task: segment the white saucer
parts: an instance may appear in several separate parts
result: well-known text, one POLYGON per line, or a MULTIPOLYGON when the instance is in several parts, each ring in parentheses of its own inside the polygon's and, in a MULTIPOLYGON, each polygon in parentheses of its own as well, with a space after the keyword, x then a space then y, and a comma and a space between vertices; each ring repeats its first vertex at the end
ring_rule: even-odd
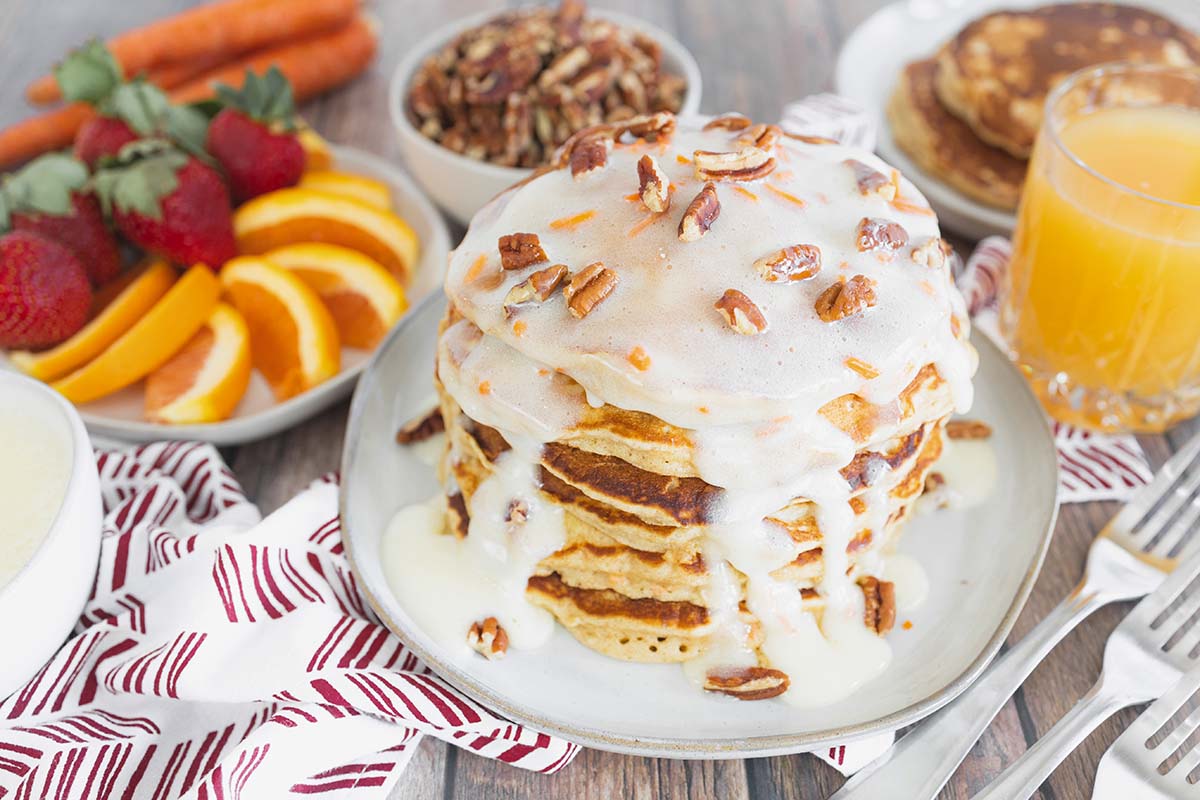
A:
MULTIPOLYGON (((898 77, 908 63, 929 56, 971 20, 1000 8, 1016 9, 1046 5, 1056 0, 900 0, 875 13, 851 33, 839 53, 835 76, 836 91, 867 109, 872 115, 878 127, 877 151, 881 157, 896 167, 920 189, 937 213, 943 228, 976 239, 993 234, 1010 235, 1016 224, 1015 214, 980 204, 920 169, 894 142, 886 119, 885 109, 898 77)), ((1200 26, 1200 11, 1195 0, 1140 0, 1132 4, 1151 9, 1196 29, 1200 26)))
MULTIPOLYGON (((147 422, 143 418, 143 392, 140 382, 112 395, 77 407, 91 434, 129 442, 142 442, 171 439, 200 440, 223 446, 240 444, 272 435, 296 425, 349 395, 371 355, 365 351, 343 347, 340 374, 314 388, 282 403, 277 402, 264 378, 254 371, 246 393, 230 419, 217 423, 193 425, 166 425, 147 422)), ((337 146, 333 148, 336 169, 372 177, 389 185, 394 208, 412 227, 421 242, 421 256, 407 292, 410 308, 414 308, 441 285, 450 247, 449 237, 444 220, 406 174, 395 165, 377 156, 352 147, 337 146)), ((0 369, 14 369, 4 354, 0 351, 0 369)))
POLYGON ((698 692, 685 678, 679 666, 634 664, 611 659, 584 647, 560 627, 548 644, 536 651, 514 651, 501 661, 449 656, 416 626, 389 589, 380 562, 381 537, 390 518, 400 506, 425 500, 438 489, 432 470, 411 451, 394 443, 394 432, 430 402, 434 345, 445 301, 437 296, 412 313, 381 346, 354 394, 342 463, 341 513, 346 549, 361 585, 381 619, 445 679, 486 705, 511 719, 586 746, 621 752, 678 757, 725 758, 807 751, 911 724, 945 704, 969 685, 999 648, 1031 590, 1050 538, 1056 513, 1056 454, 1043 414, 1017 370, 984 336, 974 338, 981 357, 973 415, 993 425, 999 484, 988 501, 974 509, 920 516, 906 530, 900 550, 915 555, 928 572, 932 589, 924 606, 909 616, 914 626, 891 633, 895 659, 886 673, 845 701, 817 710, 800 710, 778 701, 744 702, 698 692))

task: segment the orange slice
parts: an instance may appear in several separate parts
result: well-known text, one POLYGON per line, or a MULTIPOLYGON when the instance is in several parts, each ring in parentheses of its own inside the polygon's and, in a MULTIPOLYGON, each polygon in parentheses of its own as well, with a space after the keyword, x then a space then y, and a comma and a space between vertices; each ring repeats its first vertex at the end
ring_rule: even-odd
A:
POLYGON ((31 376, 44 381, 56 380, 95 358, 137 323, 167 292, 175 281, 176 271, 164 262, 156 261, 145 268, 95 314, 87 324, 70 338, 51 349, 35 353, 25 352, 12 352, 10 357, 15 366, 31 376))
POLYGON ((377 262, 356 251, 335 245, 316 243, 303 243, 270 251, 264 258, 290 271, 315 290, 331 314, 343 346, 372 350, 408 307, 402 284, 377 262))
POLYGON ((251 371, 251 359, 248 328, 240 313, 226 303, 218 303, 201 329, 171 358, 147 377, 145 385, 145 416, 150 421, 174 424, 210 423, 227 419, 238 405, 247 388, 251 371))
POLYGON ((328 170, 306 171, 300 180, 299 187, 335 194, 356 199, 381 209, 391 210, 391 193, 387 184, 369 177, 356 174, 328 170))
POLYGON ((209 268, 203 265, 195 265, 185 272, 157 302, 131 327, 95 358, 78 369, 53 383, 54 388, 74 403, 85 403, 112 393, 139 380, 159 367, 179 351, 204 324, 219 299, 220 283, 209 268))
POLYGON ((312 129, 308 127, 302 127, 297 133, 297 138, 306 154, 306 170, 329 170, 333 164, 333 157, 331 149, 327 141, 312 129))
POLYGON ((337 330, 332 317, 315 291, 291 272, 263 258, 242 256, 227 262, 221 270, 221 282, 229 299, 245 318, 249 331, 253 365, 265 376, 277 399, 282 401, 309 389, 338 373, 340 366, 340 348, 337 330))
POLYGON ((377 261, 405 283, 415 267, 419 248, 416 236, 404 220, 390 212, 353 198, 305 188, 289 188, 261 195, 240 207, 234 214, 234 225, 239 251, 248 254, 261 254, 280 247, 301 242, 324 242, 343 246, 360 251, 377 261))

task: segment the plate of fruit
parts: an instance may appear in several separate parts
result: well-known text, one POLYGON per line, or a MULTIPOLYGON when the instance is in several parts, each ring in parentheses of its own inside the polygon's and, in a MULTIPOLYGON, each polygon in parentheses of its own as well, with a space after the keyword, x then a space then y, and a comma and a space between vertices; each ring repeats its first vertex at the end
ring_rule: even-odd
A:
POLYGON ((137 78, 127 82, 102 47, 91 44, 67 58, 58 73, 65 97, 91 103, 99 113, 78 130, 72 152, 46 154, 0 180, 0 368, 19 370, 48 383, 77 406, 92 433, 131 441, 182 438, 233 445, 280 432, 348 395, 375 347, 404 314, 439 286, 450 245, 444 221, 402 171, 376 156, 352 148, 328 145, 294 116, 289 83, 278 71, 246 75, 240 90, 221 86, 214 101, 188 106, 172 105, 157 88, 137 78))

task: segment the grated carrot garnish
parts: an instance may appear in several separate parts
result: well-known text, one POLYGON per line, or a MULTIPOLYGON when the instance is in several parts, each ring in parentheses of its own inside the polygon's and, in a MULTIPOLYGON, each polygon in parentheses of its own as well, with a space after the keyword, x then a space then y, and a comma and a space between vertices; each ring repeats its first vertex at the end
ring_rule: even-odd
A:
POLYGON ((645 371, 649 369, 651 365, 651 360, 645 351, 641 346, 636 346, 627 354, 627 359, 634 367, 640 371, 645 371))
POLYGON ((911 620, 905 620, 901 627, 905 630, 910 630, 913 628, 913 624, 911 620))
POLYGON ((733 189, 737 192, 748 198, 752 201, 757 202, 759 198, 757 195, 751 192, 743 187, 739 186, 734 186, 733 189))
POLYGON ((625 200, 631 202, 638 202, 642 199, 639 193, 632 193, 625 196, 624 197, 625 200))
POLYGON ((628 231, 627 236, 631 238, 635 237, 640 234, 643 230, 664 214, 650 213, 636 224, 628 231))
POLYGON ((705 414, 709 414, 709 410, 707 406, 699 406, 698 409, 699 413, 705 414))
POLYGON ((907 199, 897 195, 891 204, 893 208, 902 212, 930 216, 935 216, 935 212, 930 208, 926 206, 919 205, 907 199))
POLYGON ((490 382, 485 380, 478 384, 478 392, 482 395, 489 395, 491 392, 491 386, 490 382))
POLYGON ((517 320, 512 327, 514 334, 519 337, 519 336, 523 335, 527 328, 527 323, 523 320, 517 320))
POLYGON ((692 163, 690 159, 685 156, 681 154, 677 154, 676 159, 678 163, 686 165, 692 163))
POLYGON ((929 295, 933 297, 937 297, 937 293, 935 288, 929 281, 922 280, 919 284, 920 288, 929 295))
POLYGON ((767 189, 781 198, 802 208, 807 205, 806 201, 793 195, 790 193, 769 184, 764 184, 767 189))
POLYGON ((557 219, 549 223, 549 227, 553 229, 572 229, 592 218, 596 214, 596 210, 588 210, 572 216, 557 219))
POLYGON ((844 362, 846 366, 868 380, 871 380, 878 377, 880 373, 875 367, 870 364, 855 357, 849 357, 844 362))
POLYGON ((469 268, 465 276, 465 282, 469 283, 473 282, 478 278, 487 262, 487 256, 481 253, 469 268))
POLYGON ((537 374, 542 377, 548 377, 552 372, 548 369, 542 368, 538 368, 537 374))

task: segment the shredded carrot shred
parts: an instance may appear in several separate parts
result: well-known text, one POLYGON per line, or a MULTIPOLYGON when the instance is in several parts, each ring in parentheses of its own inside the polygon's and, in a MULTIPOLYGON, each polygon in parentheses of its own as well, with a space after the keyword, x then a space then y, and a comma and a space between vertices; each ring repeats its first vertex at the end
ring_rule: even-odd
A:
POLYGON ((734 186, 733 189, 737 192, 748 198, 752 201, 757 202, 759 198, 758 196, 743 187, 739 186, 734 186))
POLYGON ((491 392, 491 386, 490 382, 485 380, 479 383, 478 388, 478 392, 482 395, 489 395, 491 392))
POLYGON ((651 360, 645 351, 641 346, 636 346, 627 354, 627 359, 634 367, 640 371, 645 371, 649 369, 651 365, 651 360))
POLYGON ((663 214, 651 213, 641 220, 630 229, 627 234, 631 238, 636 237, 647 227, 657 220, 663 214))
POLYGON ((926 206, 920 205, 898 195, 890 204, 896 209, 903 212, 928 216, 935 216, 935 212, 930 208, 926 206))
POLYGON ((473 282, 478 278, 487 262, 487 256, 481 253, 469 268, 465 276, 465 282, 469 283, 473 282))
POLYGON ((631 202, 639 202, 641 198, 639 193, 634 192, 623 197, 625 200, 631 202))
POLYGON ((764 184, 768 190, 772 192, 781 198, 802 208, 807 205, 806 201, 790 193, 769 184, 764 184))
POLYGON ((855 357, 849 357, 844 362, 846 366, 868 380, 870 380, 878 377, 880 373, 875 367, 870 364, 855 357))
POLYGON ((519 336, 523 335, 527 328, 527 323, 523 320, 517 320, 512 327, 514 334, 519 337, 519 336))
POLYGON ((683 164, 688 164, 692 163, 690 159, 685 156, 681 154, 677 154, 676 159, 678 163, 683 164))
POLYGON ((596 210, 589 210, 564 218, 557 219, 549 223, 549 227, 553 229, 566 229, 570 230, 587 221, 596 215, 596 210))

